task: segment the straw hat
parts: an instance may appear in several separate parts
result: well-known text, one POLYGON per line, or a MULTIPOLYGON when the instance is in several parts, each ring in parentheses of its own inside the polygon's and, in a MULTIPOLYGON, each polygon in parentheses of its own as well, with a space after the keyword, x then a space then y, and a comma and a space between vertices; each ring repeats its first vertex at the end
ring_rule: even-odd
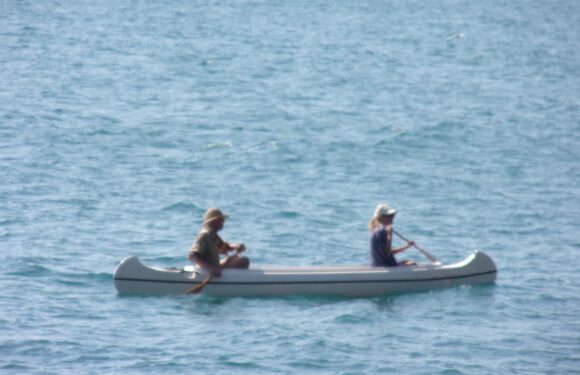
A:
POLYGON ((216 208, 210 208, 205 212, 204 217, 204 224, 207 224, 218 219, 223 219, 224 221, 228 219, 229 217, 228 215, 224 215, 220 209, 216 208))
POLYGON ((389 206, 389 205, 385 203, 378 204, 374 212, 373 218, 378 219, 381 217, 386 216, 393 216, 396 214, 397 210, 389 206))

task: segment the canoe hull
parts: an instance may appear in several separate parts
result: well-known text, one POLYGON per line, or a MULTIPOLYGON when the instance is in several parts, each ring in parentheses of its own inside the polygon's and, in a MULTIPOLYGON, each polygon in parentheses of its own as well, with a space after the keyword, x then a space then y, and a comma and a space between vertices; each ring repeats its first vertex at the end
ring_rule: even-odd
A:
MULTIPOLYGON (((207 295, 229 297, 277 296, 300 295, 337 296, 361 297, 424 291, 464 285, 474 285, 492 283, 496 280, 497 269, 491 258, 484 253, 477 251, 464 260, 455 264, 435 266, 431 265, 411 267, 377 268, 361 266, 311 267, 276 268, 259 268, 247 270, 228 269, 223 271, 222 276, 213 280, 203 288, 202 293, 207 295)), ((130 257, 125 259, 118 265, 114 275, 115 287, 120 294, 185 294, 208 277, 203 271, 188 267, 183 270, 169 270, 144 266, 137 257, 130 257)))

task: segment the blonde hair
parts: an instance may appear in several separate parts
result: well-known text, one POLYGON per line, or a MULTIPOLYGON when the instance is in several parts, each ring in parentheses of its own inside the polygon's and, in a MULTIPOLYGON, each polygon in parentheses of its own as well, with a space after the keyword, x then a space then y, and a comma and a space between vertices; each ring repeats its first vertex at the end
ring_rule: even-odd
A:
POLYGON ((378 219, 377 218, 373 216, 373 217, 370 221, 368 225, 369 232, 373 232, 379 225, 378 219))
POLYGON ((395 215, 381 215, 381 216, 377 218, 378 217, 373 216, 370 221, 368 225, 368 228, 370 232, 372 232, 383 223, 380 222, 381 217, 382 218, 392 218, 393 221, 395 215))

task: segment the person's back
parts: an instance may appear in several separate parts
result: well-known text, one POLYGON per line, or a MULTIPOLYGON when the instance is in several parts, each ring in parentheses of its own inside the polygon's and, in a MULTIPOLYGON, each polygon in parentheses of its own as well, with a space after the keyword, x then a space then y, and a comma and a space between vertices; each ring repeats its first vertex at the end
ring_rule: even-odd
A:
POLYGON ((216 267, 220 265, 220 250, 224 243, 220 236, 215 232, 210 232, 207 228, 203 228, 197 235, 195 240, 188 253, 188 258, 191 259, 195 256, 197 256, 203 261, 212 266, 216 267))

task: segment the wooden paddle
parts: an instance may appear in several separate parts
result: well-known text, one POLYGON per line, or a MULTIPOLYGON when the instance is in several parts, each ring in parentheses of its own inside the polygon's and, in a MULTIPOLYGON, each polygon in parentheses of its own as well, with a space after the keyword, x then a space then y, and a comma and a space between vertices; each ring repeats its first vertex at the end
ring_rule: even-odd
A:
POLYGON ((205 286, 207 284, 212 280, 213 276, 214 275, 212 275, 208 277, 202 282, 198 285, 187 292, 186 294, 199 294, 205 286))
MULTIPOLYGON (((442 264, 437 258, 427 251, 423 249, 416 244, 414 242, 413 246, 418 250, 425 256, 435 265, 440 265, 442 264)), ((407 242, 411 242, 411 241, 393 229, 391 230, 399 237, 403 240, 407 242)))
MULTIPOLYGON (((199 294, 205 286, 207 284, 211 281, 214 276, 212 275, 211 275, 208 277, 201 283, 187 292, 186 294, 199 294)), ((245 250, 245 245, 242 250, 236 249, 236 254, 234 255, 239 255, 241 252, 245 250)))

